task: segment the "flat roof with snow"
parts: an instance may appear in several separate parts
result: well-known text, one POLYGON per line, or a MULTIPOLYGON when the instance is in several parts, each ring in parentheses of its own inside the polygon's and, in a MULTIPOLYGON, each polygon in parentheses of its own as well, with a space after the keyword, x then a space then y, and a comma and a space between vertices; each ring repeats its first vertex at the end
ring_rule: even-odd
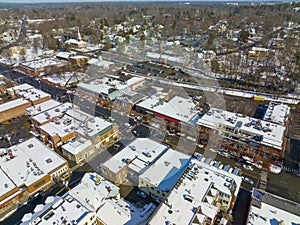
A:
POLYGON ((285 130, 286 129, 284 126, 248 117, 238 114, 215 108, 211 108, 209 111, 198 120, 197 124, 203 126, 214 129, 222 128, 226 131, 225 127, 233 130, 231 132, 235 131, 243 138, 244 138, 259 142, 262 144, 281 150, 283 142, 285 130))
POLYGON ((56 119, 53 121, 43 125, 39 127, 50 135, 53 136, 58 135, 62 137, 72 132, 76 132, 84 136, 88 136, 93 138, 97 135, 102 131, 112 126, 112 123, 106 121, 98 117, 94 117, 80 110, 76 109, 68 108, 68 109, 61 118, 56 119))
POLYGON ((11 150, 13 157, 11 160, 9 153, 5 156, 0 158, 1 162, 1 168, 18 187, 24 184, 28 186, 32 184, 56 169, 66 163, 66 160, 64 159, 42 143, 42 142, 35 138, 30 139, 17 145, 10 147, 9 150, 11 150))
POLYGON ((163 155, 142 174, 138 177, 141 178, 156 187, 163 191, 171 190, 177 181, 181 176, 184 172, 189 164, 191 157, 183 153, 176 151, 172 149, 168 149, 163 155))
POLYGON ((99 117, 95 117, 90 115, 89 114, 77 109, 69 108, 66 114, 73 118, 74 118, 74 123, 73 125, 78 128, 77 129, 76 131, 82 135, 87 135, 91 137, 95 136, 96 135, 100 132, 110 127, 112 127, 112 123, 109 122, 99 117))
POLYGON ((2 104, 0 104, 0 113, 11 109, 17 107, 28 103, 30 101, 28 101, 24 99, 15 99, 17 100, 13 100, 2 104))
POLYGON ((18 90, 22 91, 34 88, 33 86, 27 83, 25 83, 23 84, 9 88, 8 87, 7 92, 20 91, 18 90))
POLYGON ((121 151, 117 154, 112 157, 107 161, 103 165, 113 172, 116 173, 123 168, 128 165, 129 168, 137 173, 141 174, 144 170, 146 168, 152 163, 164 152, 169 148, 167 146, 147 138, 140 138, 136 139, 121 151), (130 161, 129 166, 126 162, 126 160, 130 161))
POLYGON ((274 102, 270 102, 268 106, 267 110, 263 119, 263 120, 268 121, 282 125, 285 125, 286 122, 290 113, 290 108, 288 105, 276 103, 274 102))
POLYGON ((24 90, 19 90, 17 93, 18 96, 21 96, 26 99, 30 101, 36 101, 36 100, 48 97, 50 100, 51 96, 51 95, 43 91, 39 90, 35 88, 30 88, 32 89, 24 90))
POLYGON ((52 99, 51 99, 49 100, 48 100, 39 104, 26 108, 26 111, 29 116, 34 116, 38 114, 42 113, 48 110, 56 107, 62 104, 62 103, 59 102, 52 99))
POLYGON ((300 204, 288 200, 257 189, 253 189, 252 192, 252 196, 253 198, 251 207, 250 205, 250 210, 248 218, 248 225, 272 225, 276 224, 295 225, 300 224, 300 204))
POLYGON ((163 60, 167 60, 169 62, 179 63, 183 63, 184 62, 184 58, 183 57, 175 56, 164 54, 162 54, 154 52, 148 52, 146 53, 146 57, 147 57, 151 59, 158 60, 162 59, 163 60))
POLYGON ((56 107, 54 107, 49 109, 32 117, 32 119, 36 121, 40 124, 42 124, 53 119, 54 118, 61 116, 65 113, 68 112, 66 111, 72 107, 72 105, 71 103, 67 103, 61 104, 55 106, 55 103, 52 105, 56 107))
POLYGON ((40 59, 36 59, 32 61, 26 62, 21 63, 20 65, 24 66, 33 70, 38 69, 40 69, 44 67, 53 66, 62 64, 64 63, 60 61, 55 58, 44 58, 40 59))
POLYGON ((242 181, 240 177, 222 170, 200 161, 193 159, 191 161, 191 170, 180 182, 180 184, 173 189, 165 201, 167 204, 161 204, 155 214, 149 222, 149 225, 176 224, 184 225, 193 224, 193 221, 199 221, 204 224, 204 222, 207 217, 213 219, 217 214, 219 210, 217 206, 214 206, 214 200, 220 191, 227 194, 232 195, 230 189, 234 181, 237 186, 234 195, 236 196, 239 190, 242 181), (193 208, 200 208, 198 213, 193 213, 193 208), (171 206, 172 213, 169 213, 170 207, 171 206), (190 196, 188 201, 185 196, 190 196))
POLYGON ((93 208, 97 213, 97 218, 105 224, 114 225, 118 225, 123 224, 130 225, 145 224, 147 219, 155 209, 155 205, 151 203, 146 205, 142 208, 138 208, 120 198, 119 188, 99 175, 95 173, 86 173, 83 177, 80 183, 70 191, 75 198, 77 196, 83 200, 93 208))
POLYGON ((74 140, 70 141, 62 146, 63 149, 73 155, 75 155, 81 152, 89 147, 93 145, 93 143, 89 140, 87 140, 83 138, 75 138, 74 140))
POLYGON ((4 171, 0 168, 0 196, 1 196, 7 193, 17 187, 13 181, 13 180, 10 179, 4 171))
POLYGON ((195 108, 195 104, 193 103, 192 99, 188 99, 177 96, 176 96, 167 102, 163 101, 160 96, 150 96, 150 97, 143 101, 137 104, 137 106, 156 113, 161 114, 165 116, 170 117, 179 121, 186 122, 190 121, 197 113, 197 111, 193 108, 195 108))
POLYGON ((107 95, 110 94, 112 89, 122 90, 128 87, 127 86, 124 82, 119 81, 115 79, 107 78, 109 77, 104 77, 104 78, 91 81, 89 84, 85 83, 80 83, 77 85, 78 87, 98 95, 98 94, 102 93, 107 95))
POLYGON ((62 196, 63 197, 58 196, 52 197, 54 196, 49 196, 44 203, 45 204, 40 204, 36 206, 33 213, 25 214, 22 220, 21 225, 28 225, 37 224, 41 225, 66 224, 79 224, 81 220, 89 214, 94 212, 89 205, 82 200, 81 199, 77 199, 72 196, 72 193, 69 192, 62 196))
POLYGON ((103 60, 93 58, 91 59, 87 62, 89 65, 93 65, 103 68, 107 68, 115 64, 114 63, 114 62, 103 60))

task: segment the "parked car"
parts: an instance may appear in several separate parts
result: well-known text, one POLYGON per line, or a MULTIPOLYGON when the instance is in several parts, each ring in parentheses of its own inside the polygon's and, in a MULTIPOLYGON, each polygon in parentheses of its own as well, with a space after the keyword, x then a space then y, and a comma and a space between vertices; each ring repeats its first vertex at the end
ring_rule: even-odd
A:
POLYGON ((254 181, 252 179, 245 177, 244 176, 243 180, 248 183, 252 185, 254 184, 254 181))
POLYGON ((137 191, 137 195, 142 198, 145 199, 149 196, 144 192, 142 191, 137 191))
POLYGON ((243 164, 243 167, 244 169, 253 171, 253 167, 250 165, 243 164))

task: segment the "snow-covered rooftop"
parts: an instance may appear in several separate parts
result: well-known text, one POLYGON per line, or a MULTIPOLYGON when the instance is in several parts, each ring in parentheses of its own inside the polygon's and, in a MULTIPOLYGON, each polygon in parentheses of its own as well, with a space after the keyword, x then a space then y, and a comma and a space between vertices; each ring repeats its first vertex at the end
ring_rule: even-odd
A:
POLYGON ((105 224, 114 225, 118 225, 123 224, 132 225, 145 224, 146 220, 154 210, 155 206, 151 203, 147 205, 143 208, 138 208, 120 198, 119 192, 119 188, 110 182, 106 180, 102 177, 95 173, 86 173, 83 177, 79 185, 73 188, 70 192, 74 196, 76 195, 87 203, 91 207, 97 212, 97 218, 105 224))
POLYGON ((71 108, 65 113, 71 117, 74 118, 73 126, 77 127, 75 131, 79 133, 82 135, 87 135, 91 137, 92 137, 108 127, 112 126, 112 123, 109 122, 99 117, 95 117, 88 114, 80 110, 71 108))
POLYGON ((11 179, 6 174, 1 168, 0 171, 0 196, 4 195, 5 194, 13 189, 17 187, 11 179))
POLYGON ((19 90, 17 93, 17 95, 22 97, 30 101, 35 101, 39 99, 46 98, 48 97, 50 100, 51 96, 51 95, 43 91, 39 90, 35 88, 31 88, 33 89, 23 90, 19 90))
POLYGON ((269 121, 275 123, 282 125, 284 125, 287 119, 290 112, 290 108, 288 105, 275 103, 274 102, 270 102, 269 104, 263 120, 269 121))
POLYGON ((70 72, 65 72, 67 73, 59 74, 50 74, 43 76, 43 80, 48 80, 48 81, 57 85, 64 86, 68 86, 66 85, 71 84, 80 81, 88 76, 87 74, 78 72, 74 73, 70 72))
POLYGON ((195 108, 195 104, 193 103, 192 99, 187 99, 182 97, 176 96, 168 101, 168 102, 161 100, 161 96, 152 96, 137 104, 137 106, 141 107, 150 111, 151 111, 170 117, 179 121, 186 122, 190 121, 197 113, 197 111, 193 108, 195 108))
POLYGON ((165 201, 167 204, 161 204, 159 208, 149 223, 149 225, 176 224, 184 225, 193 224, 192 221, 195 216, 200 222, 205 220, 205 217, 214 218, 220 209, 213 204, 214 199, 219 191, 231 195, 230 186, 234 181, 237 186, 234 194, 236 197, 242 181, 241 177, 209 165, 196 159, 191 159, 191 169, 187 175, 181 180, 179 185, 175 187, 165 201), (199 213, 194 213, 192 208, 200 208, 199 213), (171 208, 172 213, 168 213, 171 208), (189 200, 186 199, 188 195, 189 200))
POLYGON ((163 191, 171 190, 177 181, 181 176, 186 169, 189 164, 191 157, 183 153, 176 151, 172 149, 168 149, 167 151, 142 174, 138 177, 141 178, 156 187, 163 191))
POLYGON ((147 138, 138 138, 131 143, 121 151, 117 154, 112 157, 107 161, 103 165, 113 172, 116 173, 123 168, 128 165, 129 168, 139 174, 143 172, 145 168, 146 168, 158 158, 164 152, 165 152, 168 147, 164 145, 147 138), (129 166, 126 162, 126 160, 130 161, 129 166))
POLYGON ((21 91, 23 91, 34 88, 32 85, 25 83, 23 84, 9 88, 7 90, 8 93, 12 93, 13 91, 17 91, 16 92, 20 90, 21 91))
POLYGON ((24 215, 21 225, 30 225, 34 224, 45 225, 54 224, 58 225, 59 224, 63 224, 63 220, 67 222, 65 223, 69 222, 69 224, 79 224, 81 220, 91 213, 95 214, 95 212, 85 203, 73 197, 71 193, 67 193, 61 197, 59 196, 49 196, 44 203, 36 206, 33 213, 27 214, 24 215))
POLYGON ((32 61, 26 62, 21 63, 21 65, 29 68, 33 70, 38 69, 40 69, 44 67, 53 66, 58 65, 63 63, 55 58, 43 58, 41 59, 36 59, 32 61))
POLYGON ((58 58, 61 58, 67 60, 69 59, 70 55, 72 55, 72 53, 68 52, 60 52, 56 54, 57 59, 58 58))
POLYGON ((75 138, 74 140, 70 141, 62 146, 62 148, 66 151, 67 151, 73 155, 75 155, 89 147, 92 146, 92 142, 83 138, 75 138))
POLYGON ((94 80, 88 84, 84 83, 80 83, 79 82, 78 87, 83 89, 94 93, 98 95, 99 93, 103 93, 107 95, 110 94, 110 90, 114 89, 121 90, 127 88, 127 85, 124 83, 117 80, 116 80, 106 77, 103 78, 94 80))
POLYGON ((249 214, 248 219, 248 225, 272 225, 276 224, 281 225, 281 224, 290 225, 295 225, 300 224, 300 204, 293 202, 287 200, 277 196, 265 192, 261 190, 253 189, 252 191, 252 195, 255 200, 251 205, 249 214), (254 203, 258 200, 259 204, 254 203))
POLYGON ((76 132, 83 136, 86 136, 94 138, 98 133, 112 125, 111 123, 104 120, 98 117, 94 117, 80 110, 71 108, 69 107, 61 118, 56 119, 53 121, 43 125, 39 127, 51 136, 59 135, 61 138, 72 132, 76 132))
POLYGON ((56 107, 62 104, 62 103, 59 102, 52 99, 48 100, 39 104, 26 108, 26 111, 29 116, 34 116, 56 107))
POLYGON ((6 156, 0 158, 1 162, 1 168, 18 187, 24 184, 28 186, 32 184, 64 164, 66 161, 52 150, 43 144, 42 142, 35 138, 30 139, 17 145, 10 147, 9 150, 11 150, 13 158, 12 159, 8 153, 6 156))
POLYGON ((183 57, 179 57, 165 54, 162 54, 154 52, 147 52, 146 54, 146 58, 147 57, 151 59, 158 60, 159 62, 160 58, 162 60, 167 60, 169 62, 178 63, 182 63, 184 62, 184 58, 183 57))
POLYGON ((252 118, 238 114, 215 108, 211 108, 208 112, 199 119, 197 123, 199 125, 215 129, 222 128, 225 130, 225 127, 232 129, 232 132, 235 131, 243 138, 250 139, 254 141, 257 141, 265 145, 280 149, 282 148, 284 133, 286 128, 284 126, 265 121, 252 118))
POLYGON ((2 104, 0 104, 0 113, 5 111, 16 107, 19 106, 29 103, 27 102, 30 102, 24 99, 16 99, 2 104))
POLYGON ((68 109, 72 108, 72 104, 70 103, 59 104, 55 106, 55 102, 54 105, 55 107, 49 109, 32 117, 32 119, 36 121, 40 124, 42 124, 53 119, 63 115, 63 114, 67 112, 68 109))
POLYGON ((114 65, 114 62, 108 61, 105 60, 92 58, 93 59, 90 59, 87 63, 90 65, 94 65, 104 69, 108 69, 109 67, 114 65))

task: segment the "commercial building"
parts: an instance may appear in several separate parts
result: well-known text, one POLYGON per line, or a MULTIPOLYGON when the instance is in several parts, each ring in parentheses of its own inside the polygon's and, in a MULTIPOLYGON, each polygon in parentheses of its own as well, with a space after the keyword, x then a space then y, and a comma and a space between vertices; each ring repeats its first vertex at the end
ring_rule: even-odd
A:
POLYGON ((141 78, 133 77, 127 80, 122 80, 117 76, 108 76, 101 79, 98 79, 94 80, 88 84, 84 83, 80 83, 77 85, 78 89, 78 91, 81 91, 85 93, 105 99, 109 100, 113 100, 120 96, 129 92, 129 91, 133 91, 139 88, 144 86, 145 82, 145 78, 141 78))
POLYGON ((0 105, 0 122, 3 122, 11 119, 25 114, 25 111, 27 107, 31 106, 31 104, 29 101, 22 99, 17 99, 1 104, 0 105))
POLYGON ((11 211, 16 208, 20 204, 27 200, 33 194, 51 184, 52 181, 68 171, 69 169, 67 161, 54 152, 37 139, 36 138, 32 138, 24 142, 6 149, 1 149, 1 164, 0 171, 1 175, 0 196, 0 206, 1 212, 6 212, 11 211))
POLYGON ((36 126, 41 126, 61 117, 67 112, 67 110, 72 108, 72 104, 70 103, 61 103, 57 104, 57 102, 53 100, 49 100, 47 101, 37 105, 34 107, 30 107, 26 109, 26 110, 29 114, 31 109, 34 115, 30 117, 31 122, 36 126), (41 112, 38 115, 37 112, 41 112), (34 112, 33 109, 34 109, 36 110, 34 112))
POLYGON ((23 115, 26 113, 26 108, 43 102, 48 100, 52 98, 51 97, 50 95, 40 90, 36 89, 32 86, 28 84, 24 84, 10 88, 7 89, 7 92, 14 100, 4 103, 0 105, 0 122, 6 121, 13 118, 23 115))
POLYGON ((265 121, 270 121, 270 122, 285 126, 286 126, 287 128, 289 119, 290 111, 290 107, 287 105, 279 103, 274 102, 270 102, 267 109, 263 119, 265 121))
POLYGON ((147 138, 139 138, 136 139, 117 154, 113 156, 107 161, 101 165, 102 176, 114 183, 118 185, 123 183, 127 181, 127 179, 131 181, 134 185, 138 185, 138 177, 168 149, 167 146, 159 143, 147 138))
POLYGON ((198 112, 195 109, 195 105, 191 98, 190 99, 181 97, 180 96, 176 96, 170 99, 170 93, 158 93, 157 95, 153 95, 145 100, 140 102, 135 105, 135 111, 145 114, 149 114, 154 117, 161 118, 172 124, 177 125, 181 122, 187 123, 196 116, 198 112))
POLYGON ((49 100, 44 102, 30 107, 26 108, 26 111, 27 115, 31 117, 41 113, 46 112, 46 111, 56 107, 62 104, 62 103, 59 102, 52 99, 49 100))
MULTIPOLYGON (((219 109, 211 108, 209 112, 208 112, 199 119, 196 124, 196 128, 200 133, 208 135, 200 141, 202 144, 206 144, 209 138, 209 135, 216 130, 223 139, 222 149, 231 151, 235 151, 238 156, 247 156, 253 162, 260 163, 265 168, 269 169, 274 172, 277 172, 276 168, 281 165, 280 162, 284 154, 286 143, 285 135, 287 131, 285 126, 262 120, 252 118, 239 114, 234 113, 219 109)), ((214 149, 217 151, 220 149, 214 149)))
POLYGON ((20 225, 31 225, 35 224, 44 225, 60 225, 67 224, 74 225, 72 224, 81 225, 97 225, 97 220, 95 211, 86 203, 82 200, 77 198, 72 192, 68 192, 61 197, 59 196, 50 196, 45 200, 44 204, 38 204, 32 213, 28 213, 24 215, 20 225))
POLYGON ((251 204, 249 212, 247 225, 266 225, 264 224, 273 225, 271 224, 285 225, 289 224, 296 225, 300 224, 300 204, 282 198, 261 190, 253 188, 252 193, 252 197, 251 204))
POLYGON ((40 76, 51 73, 54 73, 66 71, 68 67, 68 63, 64 61, 61 61, 55 58, 43 58, 39 59, 34 59, 34 60, 21 63, 19 65, 17 68, 20 71, 28 75, 33 76, 40 76))
POLYGON ((22 98, 27 100, 31 102, 32 105, 35 105, 43 102, 47 100, 51 99, 51 95, 47 93, 37 89, 30 85, 26 83, 21 85, 20 85, 7 89, 7 93, 13 98, 22 98))
MULTIPOLYGON (((44 141, 48 142, 51 147, 57 150, 58 149, 69 141, 74 138, 78 138, 79 142, 68 145, 65 146, 64 151, 67 155, 67 157, 75 159, 79 161, 86 159, 87 153, 91 153, 90 148, 88 148, 84 145, 80 145, 80 141, 85 139, 91 141, 95 149, 100 149, 114 142, 119 139, 119 134, 118 127, 98 117, 94 117, 80 110, 71 108, 63 106, 62 106, 63 111, 56 112, 58 111, 56 110, 62 108, 58 106, 54 108, 47 111, 47 116, 44 112, 41 116, 42 120, 46 115, 48 118, 48 123, 44 123, 40 126, 38 128, 40 132, 40 136, 44 141), (67 151, 71 150, 71 146, 76 147, 77 151, 67 151), (56 115, 57 113, 63 113, 58 118, 56 115), (72 156, 69 154, 74 153, 72 156)), ((33 119, 37 119, 39 115, 34 116, 33 119)), ((66 103, 67 105, 70 103, 66 103)))
POLYGON ((203 162, 200 156, 199 160, 194 158, 190 161, 190 165, 183 175, 177 182, 173 190, 171 190, 167 198, 160 204, 155 212, 148 222, 149 225, 180 224, 180 225, 201 224, 205 225, 220 224, 222 220, 226 221, 225 217, 217 221, 218 217, 222 217, 228 210, 233 208, 242 181, 242 177, 228 172, 217 167, 203 162))
POLYGON ((75 199, 81 199, 93 209, 96 213, 97 220, 98 224, 103 225, 118 225, 122 224, 133 225, 144 224, 148 218, 153 212, 155 209, 155 205, 152 203, 147 204, 140 208, 139 208, 128 202, 120 198, 119 188, 110 182, 106 180, 102 177, 95 173, 86 173, 83 177, 79 185, 78 185, 69 192, 78 197, 75 199))
POLYGON ((89 156, 93 154, 95 150, 94 146, 91 140, 88 140, 84 138, 78 137, 76 138, 75 136, 75 138, 66 143, 67 144, 62 145, 61 150, 62 148, 62 153, 70 160, 75 162, 78 164, 85 160, 89 158, 89 156))
POLYGON ((160 202, 165 198, 186 170, 190 163, 191 157, 183 153, 176 151, 172 149, 168 149, 159 159, 148 167, 144 173, 139 176, 139 189, 140 189, 149 195, 153 198, 160 202))

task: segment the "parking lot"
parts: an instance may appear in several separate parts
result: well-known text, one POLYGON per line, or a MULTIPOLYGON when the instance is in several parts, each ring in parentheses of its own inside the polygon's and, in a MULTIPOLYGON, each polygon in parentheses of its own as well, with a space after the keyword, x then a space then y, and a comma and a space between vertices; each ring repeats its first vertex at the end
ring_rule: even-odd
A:
POLYGON ((11 146, 9 145, 14 145, 24 141, 32 137, 32 135, 29 131, 30 129, 30 125, 29 120, 27 116, 21 116, 2 123, 0 125, 0 148, 7 148, 11 146))

